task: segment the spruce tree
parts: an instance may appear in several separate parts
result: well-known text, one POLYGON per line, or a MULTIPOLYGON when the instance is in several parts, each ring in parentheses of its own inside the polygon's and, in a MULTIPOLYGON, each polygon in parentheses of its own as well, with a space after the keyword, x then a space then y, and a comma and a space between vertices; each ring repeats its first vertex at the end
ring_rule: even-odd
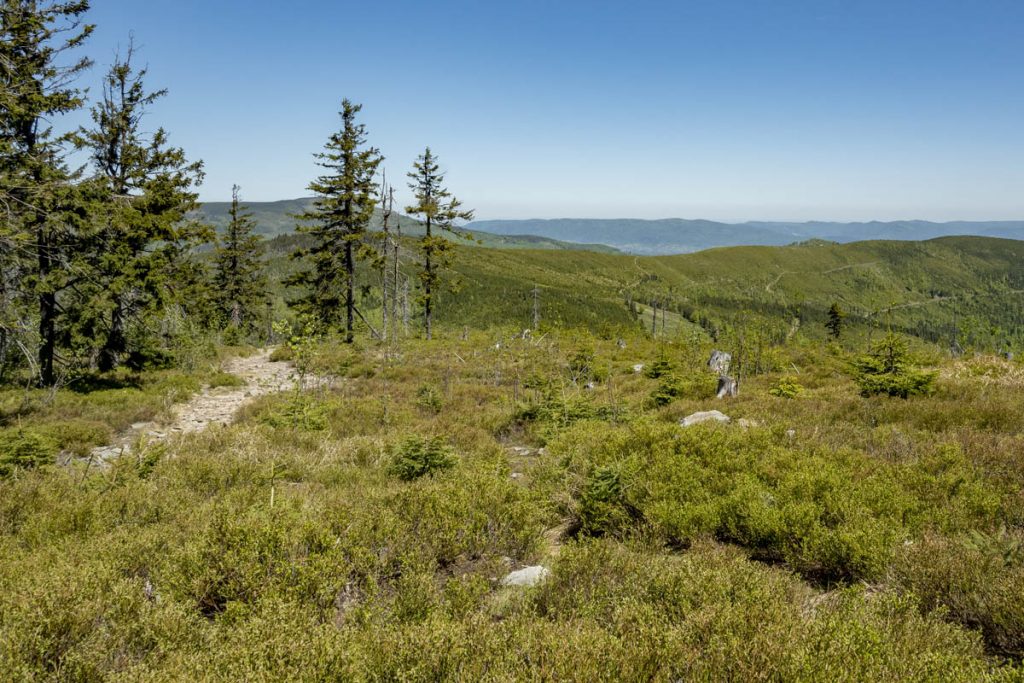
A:
POLYGON ((440 171, 437 159, 428 146, 414 164, 414 170, 408 174, 416 203, 405 208, 408 214, 421 217, 425 231, 417 243, 423 260, 419 274, 420 288, 419 302, 423 308, 426 339, 432 339, 432 317, 435 292, 440 282, 441 272, 452 265, 454 244, 445 234, 469 236, 455 227, 455 220, 473 220, 473 211, 461 209, 461 203, 443 186, 444 176, 440 171))
POLYGON ((82 46, 94 29, 82 20, 89 7, 88 0, 42 3, 32 0, 3 0, 0 10, 0 198, 5 213, 0 241, 0 267, 5 275, 0 279, 0 303, 7 309, 0 319, 6 337, 14 331, 12 305, 16 298, 33 298, 38 317, 38 374, 41 384, 52 385, 56 379, 54 367, 58 339, 59 293, 67 287, 71 269, 67 261, 73 250, 76 193, 71 185, 76 175, 66 166, 67 138, 53 133, 52 122, 58 117, 83 107, 83 94, 71 84, 92 64, 88 58, 64 58, 82 46), (11 292, 16 282, 20 292, 11 292))
POLYGON ((183 149, 170 146, 167 132, 161 127, 148 136, 141 126, 149 106, 167 93, 164 89, 148 93, 144 84, 146 69, 136 70, 132 64, 134 50, 130 45, 125 57, 117 57, 105 77, 102 99, 92 109, 93 127, 80 132, 80 143, 91 152, 96 174, 92 181, 100 198, 93 204, 94 229, 91 247, 92 288, 82 298, 78 314, 101 341, 97 359, 100 371, 115 368, 128 353, 141 351, 142 339, 129 340, 129 325, 148 315, 157 315, 180 294, 183 280, 175 275, 185 267, 192 247, 209 239, 212 232, 189 217, 198 206, 196 190, 203 177, 202 162, 189 162, 183 149))
POLYGON ((841 337, 843 327, 843 323, 846 313, 842 310, 837 302, 833 302, 828 312, 828 319, 825 325, 831 337, 837 340, 841 337))
POLYGON ((287 280, 287 284, 305 287, 308 293, 301 299, 290 303, 301 311, 312 315, 329 328, 337 328, 341 323, 339 312, 344 307, 344 340, 350 344, 353 340, 355 305, 355 258, 372 255, 373 250, 364 240, 377 200, 377 188, 374 178, 382 157, 376 148, 366 146, 366 130, 364 125, 355 122, 361 106, 344 99, 341 112, 342 129, 330 136, 323 152, 316 155, 318 165, 327 171, 308 186, 316 195, 314 208, 298 217, 303 223, 298 230, 313 237, 313 246, 295 252, 295 258, 309 257, 313 269, 301 272, 287 280))
POLYGON ((220 312, 230 329, 237 331, 252 331, 258 319, 258 313, 266 301, 267 289, 262 260, 263 248, 261 237, 254 233, 256 223, 252 216, 240 202, 239 195, 240 188, 236 184, 232 189, 232 199, 228 225, 223 235, 219 238, 215 256, 215 283, 220 312))

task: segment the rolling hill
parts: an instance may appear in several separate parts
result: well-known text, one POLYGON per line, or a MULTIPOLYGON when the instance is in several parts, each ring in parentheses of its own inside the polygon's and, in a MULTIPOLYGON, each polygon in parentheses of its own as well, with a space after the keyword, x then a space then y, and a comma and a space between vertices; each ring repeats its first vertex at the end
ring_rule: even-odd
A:
MULTIPOLYGON (((460 284, 457 296, 442 290, 438 302, 440 324, 485 328, 496 325, 531 326, 534 287, 538 287, 542 321, 600 329, 639 325, 651 327, 651 302, 658 301, 662 324, 671 335, 689 330, 716 335, 763 325, 775 337, 787 334, 792 325, 804 325, 822 337, 828 309, 836 301, 848 314, 848 325, 860 335, 886 325, 947 347, 951 343, 982 345, 993 350, 1016 348, 1024 341, 1024 242, 984 237, 948 237, 925 241, 870 241, 842 244, 814 240, 791 246, 724 247, 690 254, 652 256, 543 250, 504 250, 465 245, 457 247, 455 271, 460 284)), ((284 256, 300 238, 284 235, 270 242, 270 270, 278 279, 299 266, 284 256)), ((371 288, 363 307, 368 311, 376 310, 375 278, 363 279, 371 288)), ((412 283, 414 254, 409 244, 402 256, 412 283)))

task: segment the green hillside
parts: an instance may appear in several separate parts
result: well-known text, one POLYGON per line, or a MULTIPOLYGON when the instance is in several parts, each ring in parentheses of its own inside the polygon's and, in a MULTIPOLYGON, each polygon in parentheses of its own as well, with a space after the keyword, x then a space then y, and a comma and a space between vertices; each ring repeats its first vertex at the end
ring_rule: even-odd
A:
MULTIPOLYGON (((878 241, 844 244, 814 242, 785 247, 732 247, 674 256, 640 257, 616 254, 530 250, 509 251, 467 246, 459 246, 455 270, 459 284, 458 295, 443 291, 440 298, 441 323, 479 327, 498 325, 531 326, 535 284, 538 288, 542 318, 548 324, 582 325, 595 329, 651 325, 650 303, 657 300, 666 313, 666 334, 702 329, 713 335, 744 325, 765 324, 774 336, 789 334, 794 325, 803 325, 820 337, 829 306, 836 301, 848 314, 849 326, 863 333, 888 325, 947 347, 954 342, 997 350, 1019 347, 1024 333, 1024 242, 991 238, 963 237, 916 242, 878 241), (636 316, 626 304, 633 299, 636 316)), ((296 238, 279 238, 271 242, 271 269, 278 277, 298 266, 282 257, 296 238)), ((369 293, 365 305, 369 311, 379 304, 369 293)), ((402 256, 408 264, 415 257, 411 252, 402 256)))

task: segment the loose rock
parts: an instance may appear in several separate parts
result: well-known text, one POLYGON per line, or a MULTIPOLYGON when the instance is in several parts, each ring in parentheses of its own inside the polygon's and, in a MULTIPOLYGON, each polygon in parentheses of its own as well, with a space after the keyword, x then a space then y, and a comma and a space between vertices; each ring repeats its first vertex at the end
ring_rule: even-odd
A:
POLYGON ((684 418, 680 422, 680 426, 687 427, 707 422, 711 422, 726 423, 730 422, 731 418, 717 410, 711 410, 694 413, 684 418))
POLYGON ((524 568, 510 573, 502 579, 501 585, 506 586, 512 586, 531 587, 536 585, 543 581, 550 575, 550 571, 541 565, 537 565, 524 568))

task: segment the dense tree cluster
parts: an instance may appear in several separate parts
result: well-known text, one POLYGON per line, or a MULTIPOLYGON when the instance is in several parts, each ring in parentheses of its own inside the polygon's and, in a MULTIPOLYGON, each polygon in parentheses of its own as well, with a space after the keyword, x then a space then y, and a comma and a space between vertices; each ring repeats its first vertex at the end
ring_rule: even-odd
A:
MULTIPOLYGON (((44 386, 58 385, 83 371, 109 372, 123 365, 133 369, 170 361, 183 339, 213 333, 232 341, 254 338, 268 327, 271 305, 257 225, 234 187, 228 222, 220 235, 199 220, 198 189, 204 178, 203 164, 170 142, 169 132, 149 121, 149 108, 168 93, 146 87, 147 70, 136 67, 134 44, 115 57, 93 102, 76 83, 94 62, 81 54, 95 28, 85 21, 89 1, 43 3, 29 0, 2 0, 0 35, 0 307, 0 380, 18 373, 44 386), (89 125, 60 131, 69 114, 89 108, 89 125)), ((362 106, 344 99, 340 113, 342 125, 316 157, 324 172, 308 186, 317 195, 312 209, 299 216, 299 232, 309 236, 296 254, 307 265, 284 282, 301 292, 291 305, 323 331, 337 331, 350 343, 360 323, 382 339, 400 317, 406 330, 409 318, 409 281, 416 283, 425 334, 429 339, 442 272, 451 265, 453 244, 445 235, 462 235, 455 222, 473 218, 445 188, 437 159, 428 147, 409 174, 414 201, 407 210, 423 223, 408 253, 417 255, 418 265, 402 264, 401 220, 390 230, 395 194, 377 175, 384 157, 367 143, 366 127, 356 120, 362 106), (356 273, 359 260, 370 260, 380 280, 381 329, 377 331, 358 307, 358 292, 373 289, 356 273), (382 240, 368 237, 379 204, 385 214, 382 240)))
POLYGON ((166 356, 178 335, 229 324, 238 327, 252 322, 255 303, 265 291, 250 223, 236 207, 228 234, 217 248, 216 283, 201 246, 213 240, 212 229, 196 221, 197 189, 203 178, 203 162, 190 160, 183 149, 171 145, 167 131, 159 127, 151 134, 143 124, 148 108, 167 92, 147 90, 144 70, 133 65, 134 47, 117 56, 104 77, 101 95, 91 105, 76 81, 93 63, 79 54, 95 28, 84 20, 90 3, 5 0, 0 8, 0 287, 0 375, 21 369, 41 385, 54 386, 81 369, 108 371, 124 364, 137 367, 166 356), (89 106, 92 124, 77 130, 58 131, 63 116, 89 106), (80 169, 71 164, 74 153, 84 153, 89 163, 80 169))

